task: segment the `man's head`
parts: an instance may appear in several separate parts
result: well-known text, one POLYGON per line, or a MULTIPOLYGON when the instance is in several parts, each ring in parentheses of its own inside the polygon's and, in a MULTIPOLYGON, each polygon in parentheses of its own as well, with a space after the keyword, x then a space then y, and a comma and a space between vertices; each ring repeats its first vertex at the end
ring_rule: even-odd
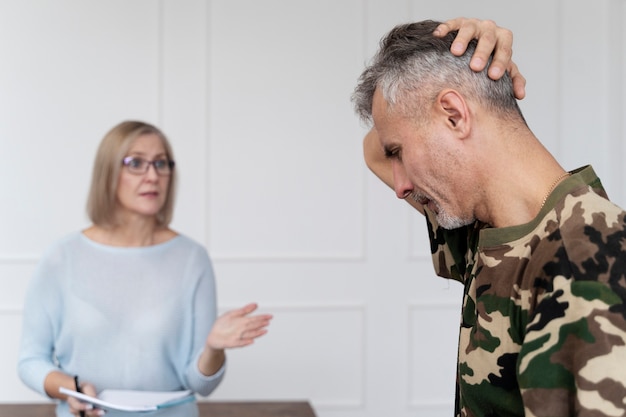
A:
POLYGON ((450 48, 457 32, 452 32, 442 38, 434 37, 433 32, 440 22, 427 20, 420 22, 396 26, 380 43, 380 48, 370 64, 362 73, 352 98, 356 111, 361 119, 368 122, 372 122, 372 104, 375 91, 379 88, 390 107, 410 117, 423 117, 422 111, 425 105, 432 102, 443 88, 452 88, 457 90, 467 98, 475 100, 485 107, 504 116, 522 117, 513 92, 511 80, 507 74, 497 81, 488 78, 486 69, 477 73, 470 69, 469 62, 476 46, 476 41, 471 41, 464 55, 457 57, 451 54, 450 48))
POLYGON ((475 219, 484 217, 484 180, 488 175, 485 165, 494 156, 489 146, 508 129, 516 129, 525 124, 514 97, 511 78, 507 75, 497 81, 491 80, 485 71, 475 73, 468 64, 477 44, 472 41, 462 57, 451 55, 450 48, 456 33, 438 39, 432 34, 439 22, 425 21, 396 27, 382 40, 380 50, 362 74, 353 96, 356 111, 364 120, 372 123, 387 157, 391 162, 394 187, 398 198, 411 197, 434 212, 441 226, 450 229, 472 223, 475 219))

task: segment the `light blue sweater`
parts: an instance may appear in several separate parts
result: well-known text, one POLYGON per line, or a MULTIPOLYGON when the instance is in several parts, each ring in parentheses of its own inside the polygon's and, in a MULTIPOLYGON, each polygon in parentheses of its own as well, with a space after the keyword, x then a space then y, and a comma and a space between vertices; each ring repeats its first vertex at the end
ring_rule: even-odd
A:
MULTIPOLYGON (((181 234, 165 243, 147 247, 111 247, 94 242, 78 231, 55 243, 46 253, 38 266, 26 295, 18 370, 19 376, 26 385, 45 396, 43 381, 50 371, 59 370, 93 383, 98 391, 109 388, 161 391, 188 389, 205 396, 212 392, 223 378, 225 366, 210 378, 202 375, 197 368, 197 360, 216 317, 216 302, 215 285, 211 262, 205 248, 181 234)), ((173 415, 184 416, 198 415, 195 403, 169 410, 173 415)), ((59 402, 57 416, 70 416, 66 402, 59 402)))

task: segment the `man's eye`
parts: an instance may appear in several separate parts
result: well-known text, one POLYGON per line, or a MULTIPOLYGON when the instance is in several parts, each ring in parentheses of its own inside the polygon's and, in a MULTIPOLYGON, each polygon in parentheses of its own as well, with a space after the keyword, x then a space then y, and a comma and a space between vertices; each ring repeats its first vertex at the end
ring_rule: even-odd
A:
POLYGON ((401 160, 401 155, 399 149, 393 149, 391 150, 387 150, 385 151, 385 155, 387 159, 396 159, 401 160))

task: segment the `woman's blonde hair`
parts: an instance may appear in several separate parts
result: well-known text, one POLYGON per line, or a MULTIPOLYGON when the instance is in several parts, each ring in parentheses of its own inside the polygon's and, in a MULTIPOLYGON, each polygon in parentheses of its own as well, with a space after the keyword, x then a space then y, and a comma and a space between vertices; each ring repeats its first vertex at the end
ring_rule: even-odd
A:
MULTIPOLYGON (((155 134, 160 138, 165 149, 166 155, 170 162, 174 160, 171 146, 165 135, 156 126, 140 121, 125 121, 113 127, 105 136, 100 144, 95 157, 90 190, 87 202, 87 213, 91 221, 96 225, 103 227, 109 227, 116 226, 117 191, 119 174, 122 167, 122 160, 126 155, 137 137, 148 134, 155 134)), ((168 226, 172 219, 174 203, 176 177, 174 168, 171 172, 167 195, 163 206, 156 216, 158 226, 168 226)))

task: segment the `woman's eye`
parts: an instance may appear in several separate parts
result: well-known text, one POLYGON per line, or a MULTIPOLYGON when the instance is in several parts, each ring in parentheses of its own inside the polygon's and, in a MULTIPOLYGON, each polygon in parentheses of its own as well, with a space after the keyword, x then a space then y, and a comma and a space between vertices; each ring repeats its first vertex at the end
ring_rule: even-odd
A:
POLYGON ((155 160, 154 163, 156 169, 163 169, 168 165, 168 161, 164 159, 159 159, 161 160, 155 160))
POLYGON ((139 158, 134 158, 130 160, 128 165, 132 168, 140 168, 143 164, 143 160, 139 158))

